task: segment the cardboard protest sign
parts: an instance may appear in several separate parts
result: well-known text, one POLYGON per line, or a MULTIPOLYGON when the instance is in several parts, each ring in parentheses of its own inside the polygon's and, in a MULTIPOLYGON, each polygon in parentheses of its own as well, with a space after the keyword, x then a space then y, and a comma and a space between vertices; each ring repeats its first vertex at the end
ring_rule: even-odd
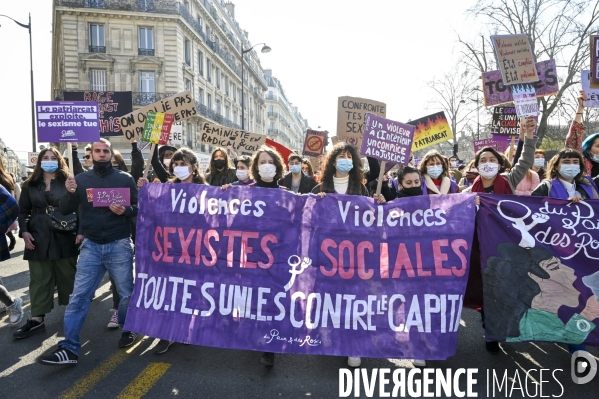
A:
POLYGON ((416 127, 413 140, 412 151, 417 151, 453 138, 453 134, 443 111, 408 122, 408 124, 416 127))
MULTIPOLYGON (((484 72, 482 75, 483 97, 485 106, 490 106, 513 102, 511 90, 504 83, 499 70, 494 71, 484 72)), ((536 63, 536 67, 540 80, 531 84, 535 87, 536 97, 548 96, 557 94, 559 90, 559 86, 556 67, 555 60, 549 60, 536 63)))
POLYGON ((582 88, 585 92, 589 100, 583 102, 583 106, 591 108, 599 108, 599 89, 591 88, 591 81, 590 77, 591 73, 589 70, 583 70, 581 73, 581 82, 582 88))
POLYGON ((366 117, 365 126, 365 134, 362 143, 360 154, 390 163, 396 164, 407 165, 410 158, 415 127, 411 125, 404 124, 387 119, 368 113, 366 117))
POLYGON ((37 152, 28 152, 27 165, 28 166, 35 166, 37 163, 39 153, 37 152))
POLYGON ((198 158, 199 168, 205 173, 210 163, 211 157, 210 155, 202 154, 196 154, 197 160, 198 158))
POLYGON ((329 194, 322 198, 257 187, 229 190, 197 184, 146 184, 139 190, 139 215, 137 229, 135 283, 124 329, 157 338, 197 345, 283 353, 388 358, 444 359, 455 354, 460 324, 463 298, 468 280, 476 211, 473 195, 437 195, 403 198, 380 205, 366 197, 329 194))
POLYGON ((538 116, 539 112, 539 108, 538 101, 536 97, 534 87, 529 84, 519 84, 512 86, 512 94, 514 98, 514 102, 516 113, 519 118, 523 117, 534 116, 538 116))
POLYGON ((590 54, 591 58, 590 71, 590 83, 591 81, 590 87, 595 88, 599 88, 599 87, 592 87, 596 85, 599 86, 599 35, 590 35, 590 54))
POLYGON ((258 150, 258 148, 266 142, 266 137, 265 135, 253 133, 238 129, 215 124, 207 121, 203 121, 200 125, 200 136, 199 141, 202 143, 224 148, 226 148, 230 145, 236 150, 249 153, 253 153, 258 150))
POLYGON ((65 101, 88 101, 97 102, 99 106, 100 132, 102 136, 117 136, 121 135, 120 117, 132 112, 132 91, 116 92, 75 91, 64 91, 63 96, 65 101))
POLYGON ((535 82, 539 80, 538 74, 535 65, 531 46, 527 34, 517 34, 515 35, 495 35, 490 37, 494 47, 498 65, 502 75, 503 83, 508 85, 523 83, 535 82))
POLYGON ((183 143, 183 133, 182 122, 176 122, 171 126, 171 130, 170 135, 168 142, 169 145, 182 145, 183 143))
POLYGON ((337 136, 348 137, 352 137, 361 140, 364 132, 364 123, 367 113, 372 113, 378 116, 386 117, 386 104, 381 102, 367 99, 345 96, 338 98, 337 134, 337 136))
POLYGON ((136 140, 140 138, 144 132, 145 123, 147 114, 150 111, 173 114, 175 123, 198 115, 192 95, 188 90, 166 98, 139 109, 131 113, 125 115, 120 118, 120 123, 122 131, 126 139, 130 141, 136 140))
POLYGON ((357 148, 359 144, 360 146, 361 144, 361 136, 360 138, 356 137, 338 136, 333 136, 332 139, 333 145, 335 145, 340 142, 346 143, 351 145, 357 148))
POLYGON ((52 101, 36 101, 37 137, 39 142, 91 142, 98 141, 100 137, 100 129, 98 113, 98 105, 96 102, 52 101))
POLYGON ((130 195, 130 188, 93 188, 91 193, 93 197, 93 207, 108 207, 113 204, 123 206, 131 206, 130 195))
POLYGON ((316 131, 309 129, 307 131, 302 154, 304 155, 317 157, 323 153, 325 144, 327 140, 328 131, 316 131))

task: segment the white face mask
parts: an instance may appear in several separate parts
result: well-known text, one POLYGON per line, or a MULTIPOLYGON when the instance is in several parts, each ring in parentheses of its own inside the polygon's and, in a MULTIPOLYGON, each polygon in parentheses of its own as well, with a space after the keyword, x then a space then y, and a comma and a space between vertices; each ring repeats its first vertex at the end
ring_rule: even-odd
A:
POLYGON ((259 174, 262 179, 268 180, 273 179, 276 173, 276 167, 274 164, 270 164, 266 163, 268 164, 263 164, 258 166, 259 174))
POLYGON ((168 168, 171 162, 171 160, 169 157, 168 159, 166 158, 162 160, 164 161, 163 162, 166 168, 168 168))
POLYGON ((177 178, 182 181, 188 178, 191 174, 190 170, 188 166, 175 166, 174 169, 174 173, 177 178))
POLYGON ((497 175, 497 174, 499 170, 499 164, 495 163, 484 163, 478 165, 478 169, 479 173, 482 177, 486 179, 490 179, 497 175))
POLYGON ((248 170, 241 170, 237 169, 236 171, 236 175, 239 180, 243 181, 247 179, 248 177, 248 170))
POLYGON ((457 164, 457 161, 450 161, 450 166, 453 168, 455 168, 457 164))
POLYGON ((443 166, 437 165, 433 166, 428 166, 427 169, 427 173, 432 179, 436 179, 442 174, 443 170, 443 166))
POLYGON ((534 166, 540 168, 544 166, 545 164, 545 159, 543 158, 535 158, 534 162, 534 166))

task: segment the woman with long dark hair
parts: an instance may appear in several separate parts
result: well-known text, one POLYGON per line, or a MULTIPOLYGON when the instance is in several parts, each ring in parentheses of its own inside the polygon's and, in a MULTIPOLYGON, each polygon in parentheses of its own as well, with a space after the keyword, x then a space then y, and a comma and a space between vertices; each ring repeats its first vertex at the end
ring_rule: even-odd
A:
POLYGON ((212 186, 222 186, 237 181, 236 172, 225 149, 218 147, 212 151, 210 163, 206 173, 206 183, 212 186))
POLYGON ((362 182, 363 176, 363 166, 359 155, 355 147, 346 143, 338 143, 333 148, 325 157, 323 161, 324 169, 322 172, 321 183, 314 187, 312 194, 323 194, 330 193, 369 196, 369 191, 362 182))
POLYGON ((16 338, 26 338, 45 330, 44 316, 54 308, 54 286, 58 291, 58 305, 67 305, 73 289, 78 253, 78 245, 83 239, 83 235, 77 235, 77 232, 61 232, 51 228, 49 212, 53 209, 58 209, 60 200, 67 193, 65 185, 69 172, 66 162, 58 150, 52 146, 40 152, 32 174, 23 184, 19 203, 20 209, 19 220, 20 235, 25 242, 24 260, 28 260, 30 275, 29 291, 31 302, 31 319, 12 335, 16 338))

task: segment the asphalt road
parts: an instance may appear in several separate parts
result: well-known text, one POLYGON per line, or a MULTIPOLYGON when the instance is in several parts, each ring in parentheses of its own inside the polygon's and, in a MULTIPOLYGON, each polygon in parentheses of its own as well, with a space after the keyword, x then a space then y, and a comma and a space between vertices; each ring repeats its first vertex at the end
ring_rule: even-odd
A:
MULTIPOLYGON (((339 369, 347 367, 346 358, 329 356, 277 355, 275 367, 267 368, 258 363, 260 354, 256 352, 180 345, 173 345, 165 355, 155 355, 151 349, 156 343, 151 337, 140 340, 138 345, 126 351, 117 348, 120 331, 106 329, 112 303, 107 278, 102 282, 93 301, 81 335, 83 346, 78 365, 73 367, 50 367, 36 364, 37 357, 53 348, 61 338, 64 307, 57 307, 46 318, 46 332, 23 340, 12 340, 12 333, 17 329, 8 325, 6 313, 0 314, 0 398, 137 398, 143 396, 147 398, 183 397, 188 398, 339 398, 339 369)), ((502 344, 502 354, 492 355, 485 351, 479 313, 465 309, 462 318, 457 354, 446 361, 429 361, 427 367, 447 369, 478 368, 476 391, 479 397, 534 397, 535 383, 528 383, 528 394, 517 389, 518 376, 524 381, 526 370, 537 369, 530 374, 539 382, 539 369, 551 369, 543 377, 542 396, 582 399, 596 399, 599 395, 599 374, 592 382, 585 385, 575 385, 570 378, 570 355, 562 344, 502 344), (501 375, 507 370, 509 390, 487 392, 486 370, 492 370, 501 375), (556 368, 555 375, 559 383, 551 375, 556 368)), ((28 288, 29 274, 26 262, 22 260, 23 243, 20 239, 11 260, 0 263, 0 275, 9 291, 24 298, 26 315, 30 318, 28 288)), ((362 366, 370 371, 375 368, 413 368, 411 361, 394 359, 363 359, 362 366)), ((589 348, 590 353, 598 357, 598 348, 589 348)), ((359 397, 366 397, 362 388, 359 397)), ((378 397, 378 387, 373 397, 378 397)), ((542 397, 537 390, 536 397, 542 397)))

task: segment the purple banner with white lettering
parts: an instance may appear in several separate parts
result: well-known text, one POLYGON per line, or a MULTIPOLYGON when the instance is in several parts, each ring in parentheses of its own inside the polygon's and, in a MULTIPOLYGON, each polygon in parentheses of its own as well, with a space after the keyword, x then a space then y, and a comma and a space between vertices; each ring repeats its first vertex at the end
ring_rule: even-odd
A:
MULTIPOLYGON (((513 97, 510 87, 504 84, 499 70, 484 72, 482 75, 482 81, 484 101, 484 106, 490 106, 513 102, 513 97)), ((556 94, 559 90, 559 85, 557 76, 555 60, 546 60, 535 64, 538 74, 540 80, 531 84, 535 89, 537 97, 548 96, 556 94)))
POLYGON ((599 207, 599 200, 587 200, 576 203, 555 198, 491 195, 481 195, 481 208, 477 216, 478 236, 480 242, 483 283, 486 335, 489 340, 512 342, 533 341, 599 345, 599 266, 599 244, 597 240, 599 207))
POLYGON ((136 281, 124 329, 163 339, 206 346, 284 353, 392 358, 444 359, 455 354, 463 297, 468 275, 475 216, 474 195, 441 195, 402 199, 377 206, 371 198, 345 195, 297 196, 282 190, 234 186, 228 190, 196 184, 149 184, 140 189, 136 247, 136 281))
POLYGON ((93 101, 36 101, 37 136, 38 142, 91 142, 98 141, 100 137, 100 129, 98 103, 93 101))

